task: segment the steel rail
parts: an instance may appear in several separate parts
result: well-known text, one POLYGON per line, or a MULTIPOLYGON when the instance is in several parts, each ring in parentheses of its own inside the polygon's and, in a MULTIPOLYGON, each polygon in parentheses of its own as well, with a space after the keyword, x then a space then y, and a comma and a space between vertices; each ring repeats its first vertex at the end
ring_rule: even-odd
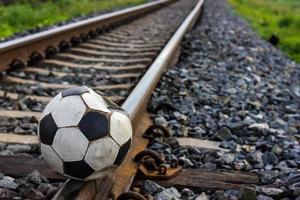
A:
POLYGON ((160 8, 178 0, 157 0, 159 1, 152 2, 137 6, 106 14, 66 25, 24 37, 6 42, 0 43, 0 71, 6 70, 10 68, 13 60, 15 59, 26 64, 33 52, 39 53, 41 56, 45 56, 46 47, 51 46, 59 50, 59 46, 62 41, 69 43, 71 38, 74 37, 80 38, 82 34, 87 34, 92 31, 96 32, 96 29, 103 28, 106 26, 109 26, 115 23, 119 23, 131 19, 160 8))
POLYGON ((199 2, 177 30, 163 49, 150 67, 139 82, 132 91, 123 104, 122 108, 128 112, 132 121, 135 123, 140 115, 140 113, 144 111, 152 93, 156 86, 162 75, 173 60, 176 53, 185 34, 194 24, 198 18, 200 14, 201 8, 203 4, 204 0, 199 0, 199 2))

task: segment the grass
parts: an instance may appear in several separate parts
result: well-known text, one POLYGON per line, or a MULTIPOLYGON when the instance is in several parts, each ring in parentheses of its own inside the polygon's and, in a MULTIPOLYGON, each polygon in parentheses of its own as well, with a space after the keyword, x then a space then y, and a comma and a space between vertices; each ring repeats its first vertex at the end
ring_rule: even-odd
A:
POLYGON ((242 16, 249 21, 252 26, 258 33, 264 39, 268 40, 272 34, 276 35, 279 39, 278 47, 282 50, 291 58, 300 64, 300 0, 228 0, 233 7, 234 7, 238 14, 242 16))
POLYGON ((82 16, 91 13, 101 11, 110 10, 114 8, 125 7, 127 6, 140 4, 146 2, 146 0, 17 0, 16 2, 6 6, 0 5, 0 40, 8 37, 20 32, 23 32, 29 29, 39 28, 55 24, 59 22, 67 20, 73 17, 82 16))

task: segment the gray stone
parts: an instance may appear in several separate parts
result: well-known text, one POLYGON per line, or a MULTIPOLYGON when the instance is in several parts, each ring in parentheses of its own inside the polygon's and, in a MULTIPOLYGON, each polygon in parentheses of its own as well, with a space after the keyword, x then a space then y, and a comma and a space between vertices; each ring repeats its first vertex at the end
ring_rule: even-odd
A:
POLYGON ((9 150, 3 150, 5 151, 1 151, 0 154, 2 156, 14 156, 15 154, 9 150))
POLYGON ((156 117, 154 121, 155 123, 156 124, 164 126, 168 126, 169 125, 167 120, 162 116, 158 116, 160 117, 156 117))
POLYGON ((224 154, 223 154, 222 158, 226 164, 230 165, 234 162, 235 158, 235 154, 231 153, 226 153, 224 154))
POLYGON ((184 157, 181 157, 178 159, 179 163, 185 167, 193 167, 194 166, 193 162, 189 159, 187 157, 183 156, 184 157))
POLYGON ((272 152, 277 155, 280 156, 278 155, 282 155, 280 154, 284 151, 283 150, 279 145, 275 144, 272 148, 272 152))
POLYGON ((48 181, 46 177, 41 174, 40 173, 39 171, 35 170, 33 171, 29 174, 26 177, 26 181, 34 184, 39 185, 42 183, 47 183, 48 181))
POLYGON ((253 124, 249 125, 249 126, 248 128, 252 130, 259 131, 260 133, 264 133, 265 132, 269 129, 269 125, 266 123, 257 123, 253 124))
POLYGON ((158 193, 153 196, 154 200, 180 200, 180 196, 181 196, 179 192, 173 187, 165 189, 164 190, 158 193))
POLYGON ((263 162, 262 157, 263 154, 259 151, 258 151, 251 153, 247 154, 246 158, 248 162, 252 164, 253 163, 261 163, 263 162))
POLYGON ((141 192, 144 194, 148 194, 155 195, 155 194, 160 192, 164 190, 165 189, 156 183, 152 181, 148 180, 147 180, 145 181, 144 181, 141 188, 141 192))
POLYGON ((10 144, 12 145, 7 145, 7 150, 8 150, 14 153, 17 153, 30 152, 32 148, 30 145, 18 144, 10 144))
POLYGON ((275 165, 278 164, 279 160, 278 158, 274 153, 270 152, 267 152, 263 154, 262 158, 264 163, 267 164, 275 165))
POLYGON ((275 200, 273 198, 263 195, 261 195, 261 194, 257 196, 257 200, 275 200))
POLYGON ((233 138, 231 137, 233 137, 231 132, 229 128, 225 127, 222 127, 222 128, 218 130, 214 137, 222 141, 227 141, 231 139, 233 138))
POLYGON ((194 200, 208 200, 208 198, 204 192, 202 192, 200 196, 199 196, 194 200))
POLYGON ((245 188, 243 191, 241 198, 241 200, 256 200, 257 195, 255 190, 251 188, 245 188))
POLYGON ((228 149, 232 150, 232 151, 236 149, 237 145, 234 141, 225 141, 221 142, 219 146, 222 148, 228 149))
POLYGON ((265 187, 261 187, 260 190, 263 194, 268 195, 266 196, 278 197, 285 191, 279 188, 265 187))
POLYGON ((11 177, 7 176, 4 176, 0 181, 0 187, 1 187, 9 189, 13 189, 13 190, 17 188, 18 188, 19 185, 13 181, 15 180, 15 179, 11 177))
POLYGON ((195 196, 194 192, 191 190, 187 188, 184 188, 181 192, 181 197, 184 198, 190 198, 195 196))

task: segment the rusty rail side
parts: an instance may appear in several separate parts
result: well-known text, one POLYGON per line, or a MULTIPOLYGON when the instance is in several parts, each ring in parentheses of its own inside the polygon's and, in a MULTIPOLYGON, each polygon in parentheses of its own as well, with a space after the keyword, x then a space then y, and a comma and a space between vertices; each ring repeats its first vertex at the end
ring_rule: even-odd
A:
POLYGON ((58 49, 59 45, 62 41, 69 42, 72 37, 76 37, 78 38, 83 34, 87 34, 91 31, 95 31, 100 28, 111 25, 115 23, 119 23, 131 19, 160 8, 178 0, 157 0, 159 1, 152 2, 126 9, 107 14, 73 23, 53 29, 45 31, 17 39, 5 42, 0 44, 0 71, 6 70, 10 68, 13 60, 16 59, 26 64, 33 52, 39 53, 43 58, 45 55, 45 51, 48 46, 51 46, 58 49))

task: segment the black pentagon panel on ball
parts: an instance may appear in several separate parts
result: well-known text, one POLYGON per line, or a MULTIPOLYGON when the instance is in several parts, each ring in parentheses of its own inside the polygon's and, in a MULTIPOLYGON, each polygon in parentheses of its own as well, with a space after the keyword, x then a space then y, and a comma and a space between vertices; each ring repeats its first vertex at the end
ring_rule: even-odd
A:
POLYGON ((86 178, 94 172, 94 169, 89 166, 85 161, 81 160, 82 161, 64 162, 64 173, 67 175, 71 176, 75 178, 84 179, 86 178))
POLYGON ((96 112, 92 111, 85 114, 82 118, 79 123, 79 128, 81 131, 90 141, 93 140, 101 138, 107 135, 108 135, 109 129, 109 122, 106 116, 103 114, 96 112))
POLYGON ((84 93, 89 92, 89 91, 86 87, 82 86, 80 87, 72 88, 64 90, 60 93, 62 93, 62 97, 72 96, 76 95, 80 95, 84 93))
POLYGON ((39 133, 42 144, 43 143, 48 145, 52 145, 57 129, 58 129, 56 124, 51 114, 47 114, 40 122, 39 127, 39 133))
POLYGON ((114 162, 114 165, 121 165, 121 164, 125 158, 130 148, 131 143, 131 139, 130 139, 120 147, 118 154, 114 162))

